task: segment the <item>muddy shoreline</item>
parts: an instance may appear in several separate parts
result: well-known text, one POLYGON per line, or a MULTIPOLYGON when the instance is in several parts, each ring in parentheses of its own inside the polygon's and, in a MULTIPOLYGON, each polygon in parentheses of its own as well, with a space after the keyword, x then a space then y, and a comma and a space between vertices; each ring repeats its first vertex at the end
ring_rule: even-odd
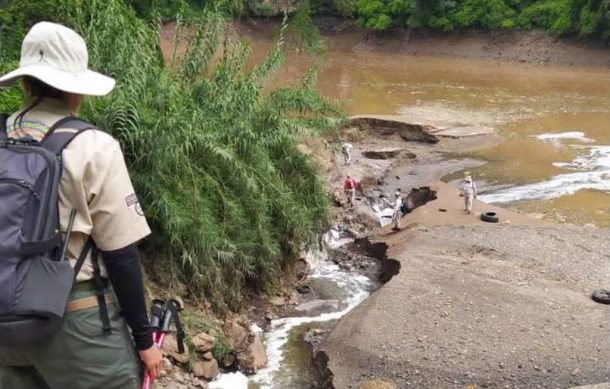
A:
MULTIPOLYGON (((610 67, 610 47, 600 42, 586 40, 573 37, 558 37, 543 31, 499 30, 488 31, 475 29, 447 32, 429 29, 395 29, 381 33, 360 28, 354 20, 329 17, 314 16, 312 20, 323 37, 332 37, 343 41, 356 42, 352 49, 356 52, 386 52, 419 56, 432 56, 481 59, 506 62, 514 62, 538 65, 556 65, 598 67, 610 67)), ((282 20, 276 19, 250 19, 233 23, 237 30, 252 36, 261 34, 267 36, 275 34, 282 20)))

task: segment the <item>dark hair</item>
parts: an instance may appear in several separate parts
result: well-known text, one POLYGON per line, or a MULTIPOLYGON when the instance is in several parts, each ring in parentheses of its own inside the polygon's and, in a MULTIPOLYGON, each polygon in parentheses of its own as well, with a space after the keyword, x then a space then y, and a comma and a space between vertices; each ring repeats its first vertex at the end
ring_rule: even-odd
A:
POLYGON ((23 76, 23 83, 27 85, 28 93, 33 97, 42 98, 49 97, 47 98, 62 99, 66 93, 47 84, 36 78, 29 76, 23 76))
POLYGON ((30 96, 35 98, 34 102, 30 104, 27 108, 19 113, 15 118, 13 124, 17 128, 21 128, 22 121, 25 114, 39 104, 43 98, 50 98, 62 100, 66 93, 47 84, 36 78, 29 76, 23 76, 22 81, 25 87, 26 91, 30 96))

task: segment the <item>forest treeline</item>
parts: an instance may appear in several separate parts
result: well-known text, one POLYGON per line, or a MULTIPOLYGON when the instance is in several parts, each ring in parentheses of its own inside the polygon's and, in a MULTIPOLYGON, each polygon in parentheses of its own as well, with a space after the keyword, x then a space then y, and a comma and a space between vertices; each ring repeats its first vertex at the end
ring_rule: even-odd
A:
POLYGON ((350 10, 363 26, 378 30, 383 30, 394 26, 415 28, 426 27, 448 31, 469 28, 480 28, 493 30, 517 28, 527 30, 542 29, 558 35, 563 34, 570 34, 600 39, 606 41, 610 40, 610 0, 355 0, 350 10))
POLYGON ((452 31, 476 28, 492 30, 505 29, 521 29, 526 30, 541 29, 556 35, 568 35, 610 42, 610 0, 207 0, 174 1, 170 0, 129 0, 129 2, 144 12, 151 9, 164 10, 188 7, 196 9, 207 3, 222 3, 225 8, 235 14, 242 15, 246 14, 265 17, 281 15, 285 11, 290 12, 301 6, 307 6, 312 13, 322 15, 332 15, 356 19, 361 27, 376 30, 387 30, 393 28, 429 28, 447 31, 452 31))
MULTIPOLYGON (((296 148, 303 136, 313 136, 332 129, 341 121, 340 106, 316 93, 316 72, 305 73, 301 81, 290 87, 270 87, 265 84, 282 65, 284 51, 282 37, 264 60, 253 67, 248 64, 250 50, 246 44, 233 38, 225 12, 215 4, 199 7, 196 17, 172 16, 177 22, 175 41, 180 42, 180 48, 165 62, 160 49, 158 17, 145 17, 131 4, 118 0, 16 0, 0 2, 0 72, 15 68, 19 60, 20 43, 30 26, 41 20, 60 22, 77 30, 87 41, 91 68, 116 78, 118 87, 106 97, 85 99, 82 115, 120 140, 140 202, 154 233, 146 243, 146 266, 149 276, 165 285, 185 284, 191 295, 209 300, 217 310, 239 310, 245 290, 266 291, 274 288, 291 269, 308 242, 317 242, 317 236, 329 226, 329 206, 325 186, 315 162, 296 148)), ((0 93, 0 112, 12 112, 18 108, 22 92, 18 86, 0 93)))

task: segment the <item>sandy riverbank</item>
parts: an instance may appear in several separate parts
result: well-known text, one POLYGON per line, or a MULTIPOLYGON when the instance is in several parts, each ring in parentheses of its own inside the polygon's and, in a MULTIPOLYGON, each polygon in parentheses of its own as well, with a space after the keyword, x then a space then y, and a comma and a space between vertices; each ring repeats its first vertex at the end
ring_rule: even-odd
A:
MULTIPOLYGON (((371 297, 341 320, 321 345, 321 349, 330 359, 328 366, 334 377, 334 388, 359 388, 367 382, 378 379, 396 388, 462 388, 466 387, 513 388, 562 388, 610 381, 610 371, 607 362, 610 357, 610 312, 607 307, 590 301, 589 295, 593 289, 610 285, 609 231, 604 229, 550 224, 532 217, 477 202, 474 215, 463 215, 463 201, 455 188, 437 182, 430 184, 439 197, 403 218, 403 231, 394 234, 388 228, 377 232, 376 240, 388 244, 387 257, 400 261, 401 271, 371 297), (484 223, 477 217, 481 211, 495 211, 500 217, 500 224, 484 223)), ((401 143, 419 156, 416 160, 387 161, 375 173, 393 171, 405 165, 412 173, 409 180, 397 180, 386 186, 416 184, 431 176, 426 171, 418 171, 418 164, 426 160, 434 160, 438 149, 451 149, 451 145, 443 141, 438 145, 401 143)), ((356 146, 356 152, 373 147, 397 146, 398 139, 374 137, 356 146)), ((370 172, 369 161, 357 155, 355 171, 363 176, 370 172)), ((448 170, 456 168, 461 161, 456 161, 448 170)))

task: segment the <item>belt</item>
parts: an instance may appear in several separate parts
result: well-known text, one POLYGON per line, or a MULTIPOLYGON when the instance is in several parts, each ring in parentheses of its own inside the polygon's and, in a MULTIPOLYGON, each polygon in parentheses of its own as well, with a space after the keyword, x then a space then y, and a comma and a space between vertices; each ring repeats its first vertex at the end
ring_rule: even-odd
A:
MULTIPOLYGON (((85 281, 80 281, 76 283, 73 287, 72 291, 74 292, 83 291, 95 291, 95 284, 93 280, 89 280, 85 281)), ((103 283, 105 288, 108 287, 110 283, 107 279, 103 279, 103 283)))
MULTIPOLYGON (((93 295, 88 297, 81 298, 69 301, 66 307, 66 312, 74 312, 94 307, 98 306, 98 301, 97 296, 93 295)), ((114 298, 112 293, 105 293, 104 296, 106 304, 114 303, 114 298)))

